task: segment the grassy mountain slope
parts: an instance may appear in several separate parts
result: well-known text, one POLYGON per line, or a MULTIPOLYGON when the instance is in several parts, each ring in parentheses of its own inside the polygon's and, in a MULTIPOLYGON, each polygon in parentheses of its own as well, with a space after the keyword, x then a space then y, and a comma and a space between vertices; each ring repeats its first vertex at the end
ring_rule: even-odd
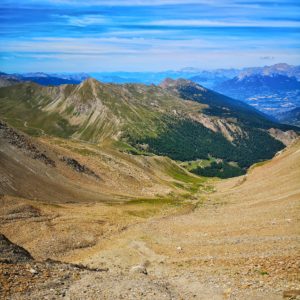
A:
POLYGON ((0 195, 7 195, 52 202, 85 201, 116 202, 142 198, 168 198, 169 194, 184 195, 191 195, 206 181, 189 173, 173 161, 166 157, 144 156, 135 156, 115 150, 110 147, 100 147, 90 143, 46 136, 41 138, 31 137, 8 126, 0 120, 0 195))
POLYGON ((40 135, 46 134, 60 137, 76 139, 94 143, 107 143, 118 147, 130 149, 131 153, 152 153, 168 156, 173 159, 184 161, 209 158, 210 156, 227 161, 237 162, 240 168, 246 168, 257 161, 270 158, 285 146, 270 135, 267 130, 273 127, 281 130, 290 129, 292 127, 279 125, 268 119, 262 114, 245 104, 213 92, 189 81, 183 80, 166 80, 161 86, 133 84, 118 85, 114 84, 104 84, 90 78, 78 85, 63 85, 56 87, 45 87, 32 83, 27 83, 0 88, 0 117, 14 126, 31 134, 40 135))

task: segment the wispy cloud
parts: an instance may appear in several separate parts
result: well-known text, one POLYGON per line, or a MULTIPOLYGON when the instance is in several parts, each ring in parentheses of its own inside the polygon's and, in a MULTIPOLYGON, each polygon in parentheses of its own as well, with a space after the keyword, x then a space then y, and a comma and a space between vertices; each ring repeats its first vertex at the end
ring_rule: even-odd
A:
POLYGON ((165 20, 153 21, 143 24, 147 25, 164 26, 187 27, 244 27, 280 27, 278 28, 287 27, 300 27, 300 21, 274 21, 252 20, 237 20, 233 21, 233 20, 216 21, 212 20, 198 20, 176 19, 168 19, 170 20, 165 20))
POLYGON ((67 24, 74 26, 83 27, 85 27, 91 25, 99 25, 108 24, 110 20, 102 15, 92 14, 90 15, 73 16, 67 15, 54 15, 55 17, 60 18, 61 18, 67 22, 67 24))
POLYGON ((261 64, 272 57, 272 62, 283 61, 294 63, 300 62, 300 8, 300 2, 296 0, 97 0, 84 1, 80 0, 2 0, 0 6, 0 62, 3 69, 10 72, 13 68, 42 70, 57 69, 74 70, 78 65, 83 71, 113 69, 148 69, 177 68, 191 65, 207 68, 214 66, 218 67, 261 64))
POLYGON ((241 52, 246 51, 256 51, 260 53, 263 48, 271 49, 276 48, 281 50, 290 48, 294 44, 293 40, 287 38, 282 40, 283 44, 282 47, 276 47, 278 43, 276 40, 265 41, 261 39, 256 39, 252 41, 245 40, 241 41, 237 39, 226 37, 222 41, 216 37, 187 39, 177 39, 138 38, 132 38, 103 37, 99 38, 36 38, 29 40, 22 41, 8 40, 4 42, 5 46, 0 46, 0 52, 25 53, 33 53, 38 54, 47 53, 47 55, 55 54, 74 55, 103 55, 101 54, 111 55, 115 54, 122 55, 127 55, 167 54, 182 53, 188 55, 210 51, 213 52, 227 51, 231 52, 233 48, 241 52))
POLYGON ((259 58, 262 60, 273 60, 276 58, 273 56, 264 56, 259 58))

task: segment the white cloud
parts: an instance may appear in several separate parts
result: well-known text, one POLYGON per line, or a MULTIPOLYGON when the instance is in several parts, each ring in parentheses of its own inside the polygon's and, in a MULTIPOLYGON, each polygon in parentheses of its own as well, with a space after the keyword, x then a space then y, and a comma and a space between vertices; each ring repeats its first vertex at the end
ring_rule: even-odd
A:
MULTIPOLYGON (((111 57, 112 62, 115 56, 141 56, 145 57, 153 55, 161 55, 197 57, 199 54, 209 52, 212 56, 214 53, 225 52, 231 53, 233 49, 243 52, 252 52, 257 54, 259 58, 267 56, 274 56, 271 52, 275 49, 282 52, 283 50, 278 49, 278 41, 271 39, 254 39, 250 40, 246 39, 242 40, 223 36, 221 40, 220 37, 197 38, 168 40, 155 38, 128 38, 110 37, 88 38, 36 38, 18 41, 14 40, 4 40, 0 47, 0 51, 8 53, 14 53, 26 55, 43 55, 57 57, 57 55, 74 58, 74 56, 79 56, 83 57, 90 56, 99 56, 106 55, 111 57)), ((294 40, 286 38, 280 41, 287 52, 289 47, 294 46, 294 40)))
POLYGON ((55 17, 62 18, 62 19, 67 21, 68 24, 73 26, 84 27, 90 25, 101 25, 109 23, 109 20, 105 17, 101 15, 93 14, 95 15, 83 15, 79 16, 61 15, 54 15, 55 17))
POLYGON ((57 53, 80 54, 86 55, 87 53, 96 55, 106 53, 130 54, 149 53, 159 53, 180 52, 194 49, 198 51, 202 48, 209 48, 215 46, 211 42, 203 39, 177 40, 169 40, 137 38, 100 37, 102 38, 36 38, 25 41, 15 41, 13 40, 5 41, 3 48, 0 45, 0 50, 7 52, 42 53, 57 53))
POLYGON ((172 19, 164 20, 152 21, 142 24, 147 25, 165 26, 192 27, 212 27, 216 26, 223 27, 300 27, 300 22, 296 21, 260 21, 262 20, 256 21, 243 20, 231 21, 216 21, 201 19, 197 20, 179 19, 172 19))

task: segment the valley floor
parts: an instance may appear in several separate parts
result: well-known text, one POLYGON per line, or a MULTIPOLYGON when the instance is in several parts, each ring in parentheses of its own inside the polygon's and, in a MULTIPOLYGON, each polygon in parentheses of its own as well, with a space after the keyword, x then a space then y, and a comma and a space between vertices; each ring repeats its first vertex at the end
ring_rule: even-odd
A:
POLYGON ((41 261, 49 257, 70 263, 79 263, 89 267, 89 269, 40 262, 36 261, 16 264, 2 263, 0 271, 1 292, 4 298, 11 299, 209 299, 288 299, 299 297, 300 290, 299 215, 300 193, 300 142, 298 141, 267 163, 252 168, 246 176, 217 182, 213 193, 200 192, 184 205, 174 206, 167 203, 141 202, 113 205, 94 203, 68 203, 52 205, 4 195, 1 200, 2 213, 0 227, 1 232, 14 242, 28 249, 33 257, 41 261), (18 215, 17 219, 11 212, 14 207, 18 215))

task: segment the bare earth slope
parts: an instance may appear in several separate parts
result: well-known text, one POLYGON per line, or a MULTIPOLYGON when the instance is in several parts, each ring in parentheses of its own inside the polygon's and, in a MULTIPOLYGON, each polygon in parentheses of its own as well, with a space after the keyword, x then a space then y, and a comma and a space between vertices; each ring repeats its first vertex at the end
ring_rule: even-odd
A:
MULTIPOLYGON (((43 297, 74 299, 266 299, 282 299, 283 295, 291 297, 299 292, 299 257, 300 142, 298 141, 270 161, 252 168, 246 176, 218 182, 215 187, 216 192, 201 191, 190 200, 190 206, 173 206, 163 205, 159 202, 135 202, 112 207, 106 205, 73 203, 56 206, 37 204, 37 202, 4 196, 1 204, 5 209, 1 223, 1 230, 8 238, 29 250, 35 258, 56 257, 68 262, 83 263, 94 268, 109 268, 107 272, 80 272, 64 280, 61 273, 44 285, 38 280, 45 275, 44 267, 37 264, 41 271, 34 275, 30 275, 29 266, 21 265, 19 273, 28 276, 28 282, 38 282, 20 291, 5 280, 5 274, 0 272, 0 279, 13 294, 14 299, 39 299, 43 297), (17 230, 22 224, 20 219, 8 219, 13 203, 16 207, 22 202, 27 206, 26 212, 33 215, 25 224, 31 224, 31 229, 27 226, 21 237, 17 230), (47 247, 43 247, 41 238, 39 245, 28 241, 28 236, 35 235, 35 231, 43 232, 43 238, 49 242, 49 233, 56 233, 52 241, 62 241, 51 253, 47 253, 47 247), (80 238, 83 247, 66 252, 65 245, 72 247, 71 239, 80 238), (60 239, 64 230, 68 231, 69 240, 60 239), (96 238, 95 231, 104 230, 100 238, 96 238), (82 238, 88 231, 91 235, 84 241, 82 238), (38 226, 34 218, 38 218, 43 227, 38 226)), ((15 280, 21 277, 16 271, 15 280)), ((5 271, 10 269, 5 264, 5 271)), ((11 268, 18 268, 14 264, 11 268)))
POLYGON ((191 213, 150 220, 146 224, 132 228, 98 248, 92 257, 85 261, 92 265, 115 264, 128 268, 135 264, 148 264, 148 271, 151 275, 168 281, 179 294, 182 299, 222 299, 225 293, 233 299, 281 299, 283 291, 299 289, 299 233, 300 167, 300 141, 263 166, 254 168, 247 177, 221 182, 217 187, 217 192, 204 199, 195 211, 191 213))
POLYGON ((52 203, 79 202, 89 202, 98 201, 112 203, 134 198, 147 197, 159 197, 166 196, 172 192, 186 193, 189 188, 202 180, 188 173, 173 161, 165 157, 136 156, 115 150, 110 147, 95 145, 78 141, 45 137, 39 139, 30 137, 27 135, 9 127, 6 123, 0 121, 0 194, 47 201, 52 203), (180 181, 183 177, 185 182, 180 181))

